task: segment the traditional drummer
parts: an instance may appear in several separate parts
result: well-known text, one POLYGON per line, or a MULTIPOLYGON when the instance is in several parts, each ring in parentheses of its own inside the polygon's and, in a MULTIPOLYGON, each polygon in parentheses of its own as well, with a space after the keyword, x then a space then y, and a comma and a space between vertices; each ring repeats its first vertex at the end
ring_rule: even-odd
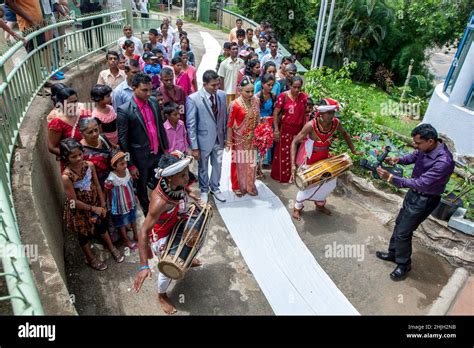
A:
MULTIPOLYGON (((316 117, 306 123, 302 130, 294 139, 291 145, 292 181, 297 171, 296 160, 296 156, 298 145, 304 141, 305 151, 304 160, 299 169, 305 169, 312 164, 330 157, 329 151, 334 135, 336 131, 340 133, 347 143, 352 153, 360 155, 364 153, 356 151, 350 136, 344 128, 338 118, 334 117, 336 111, 339 111, 339 103, 335 100, 328 98, 322 100, 318 103, 316 117)), ((337 177, 322 184, 311 187, 303 191, 298 192, 293 212, 293 218, 300 220, 304 201, 314 201, 317 210, 331 216, 331 212, 325 207, 327 198, 335 188, 337 177)))
MULTIPOLYGON (((188 184, 190 177, 189 166, 193 158, 178 151, 174 151, 170 154, 166 154, 162 156, 159 162, 159 167, 156 171, 159 182, 151 196, 150 207, 149 212, 142 225, 139 234, 139 251, 140 261, 139 272, 134 282, 134 290, 138 292, 146 278, 151 278, 151 271, 147 260, 153 256, 149 254, 152 248, 156 254, 163 250, 166 245, 169 235, 175 226, 182 219, 189 219, 190 225, 194 225, 195 221, 191 221, 192 217, 186 217, 188 197, 192 198, 199 202, 199 198, 193 194, 189 188, 188 184), (150 247, 149 241, 152 242, 150 247)), ((158 301, 163 311, 168 314, 173 314, 177 312, 166 292, 172 280, 163 274, 159 273, 157 284, 158 292, 158 301)), ((192 267, 200 266, 201 264, 197 259, 193 259, 192 267)), ((198 229, 202 226, 202 221, 197 221, 194 229, 198 229)))

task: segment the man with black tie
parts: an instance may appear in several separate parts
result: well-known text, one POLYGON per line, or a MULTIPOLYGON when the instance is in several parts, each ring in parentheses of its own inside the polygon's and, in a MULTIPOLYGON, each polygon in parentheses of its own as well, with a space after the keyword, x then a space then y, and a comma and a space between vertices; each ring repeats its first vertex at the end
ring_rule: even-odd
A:
POLYGON ((225 197, 221 192, 219 187, 220 183, 222 160, 222 154, 225 141, 227 125, 227 111, 226 96, 224 92, 219 89, 219 78, 216 72, 211 69, 203 73, 203 87, 199 90, 188 97, 186 103, 186 121, 187 129, 193 156, 198 162, 198 173, 199 185, 201 193, 201 200, 206 203, 208 200, 209 191, 218 201, 225 202, 225 197), (209 161, 212 167, 211 176, 209 179, 209 161))
POLYGON ((157 168, 160 157, 168 147, 167 137, 161 119, 159 106, 156 98, 151 97, 152 87, 151 78, 147 75, 143 73, 137 73, 132 80, 132 87, 135 94, 130 101, 118 107, 117 114, 117 122, 119 139, 119 143, 123 151, 129 154, 129 169, 132 176, 137 182, 137 195, 144 214, 147 215, 150 201, 149 201, 147 189, 149 183, 156 184, 154 169, 157 168))

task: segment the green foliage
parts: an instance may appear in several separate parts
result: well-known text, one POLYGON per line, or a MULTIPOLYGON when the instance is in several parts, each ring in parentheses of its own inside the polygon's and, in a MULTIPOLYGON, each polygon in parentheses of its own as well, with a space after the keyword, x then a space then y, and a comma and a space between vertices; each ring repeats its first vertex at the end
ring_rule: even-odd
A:
POLYGON ((349 0, 338 2, 334 15, 334 22, 336 25, 332 27, 328 48, 329 46, 328 54, 333 56, 336 68, 340 67, 347 61, 356 61, 360 66, 363 61, 370 61, 373 65, 374 70, 379 64, 384 62, 382 52, 384 48, 386 38, 389 37, 389 31, 391 23, 393 22, 394 12, 392 8, 388 6, 384 0, 349 0))
POLYGON ((384 91, 391 92, 392 89, 394 85, 393 79, 393 73, 382 65, 377 68, 377 69, 374 76, 375 81, 378 86, 384 90, 384 91))
POLYGON ((413 68, 413 72, 422 72, 424 69, 424 62, 426 61, 427 57, 425 53, 425 47, 420 43, 416 41, 401 48, 392 61, 391 68, 392 70, 396 71, 402 81, 406 77, 410 63, 410 59, 414 59, 413 68))
POLYGON ((299 56, 305 54, 311 49, 311 45, 308 40, 308 39, 305 34, 297 34, 291 38, 289 45, 294 54, 298 55, 299 56))
POLYGON ((243 9, 247 7, 240 5, 242 6, 228 6, 226 7, 228 10, 241 15, 244 16, 246 16, 246 12, 243 9))
POLYGON ((467 23, 469 17, 474 8, 474 1, 470 0, 453 0, 449 1, 443 0, 400 0, 395 2, 397 3, 397 17, 400 30, 408 34, 412 35, 410 39, 414 38, 425 47, 442 46, 446 44, 451 44, 460 39, 467 23))
POLYGON ((253 0, 251 7, 253 16, 251 18, 259 23, 263 20, 267 20, 271 22, 278 39, 283 43, 289 43, 291 38, 296 34, 300 32, 301 28, 305 28, 308 24, 307 14, 310 8, 310 0, 300 0, 296 1, 292 0, 253 0))

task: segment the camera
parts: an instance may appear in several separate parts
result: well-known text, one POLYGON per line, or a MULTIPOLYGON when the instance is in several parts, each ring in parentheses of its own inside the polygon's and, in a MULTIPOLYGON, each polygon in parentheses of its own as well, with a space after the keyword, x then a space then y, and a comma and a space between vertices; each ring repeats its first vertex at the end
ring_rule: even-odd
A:
POLYGON ((391 150, 391 146, 386 146, 384 152, 377 157, 376 162, 373 162, 366 159, 361 159, 359 164, 362 167, 370 171, 371 171, 373 178, 380 179, 379 174, 378 176, 377 170, 378 166, 380 166, 387 171, 395 176, 403 177, 403 169, 399 167, 385 166, 384 161, 388 154, 391 150))

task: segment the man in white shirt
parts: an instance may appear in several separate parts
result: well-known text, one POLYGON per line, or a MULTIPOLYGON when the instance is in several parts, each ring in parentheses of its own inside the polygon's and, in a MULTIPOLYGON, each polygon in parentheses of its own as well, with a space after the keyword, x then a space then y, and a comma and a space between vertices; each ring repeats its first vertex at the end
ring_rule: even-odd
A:
POLYGON ((118 66, 119 60, 119 56, 117 52, 113 51, 108 51, 106 55, 106 59, 109 67, 109 69, 101 71, 97 80, 97 84, 106 85, 110 87, 114 90, 120 83, 126 80, 126 75, 125 71, 119 69, 118 66))
POLYGON ((139 0, 139 3, 138 8, 141 14, 141 17, 144 18, 149 18, 148 7, 148 0, 139 0))
POLYGON ((238 50, 237 43, 231 42, 230 57, 226 58, 220 65, 219 69, 218 74, 221 80, 220 83, 220 88, 226 92, 227 98, 227 105, 236 98, 238 72, 245 67, 245 63, 242 59, 237 57, 238 55, 238 50))
POLYGON ((182 19, 178 18, 176 21, 176 29, 174 33, 175 39, 175 41, 178 41, 180 38, 182 32, 184 32, 183 27, 184 23, 182 19))
POLYGON ((278 51, 278 43, 275 39, 271 39, 269 47, 270 47, 270 53, 264 56, 261 61, 261 66, 265 65, 266 62, 271 61, 275 63, 277 71, 279 69, 282 61, 283 57, 278 51))
POLYGON ((132 26, 128 24, 123 27, 124 36, 118 39, 117 44, 119 48, 120 53, 124 53, 123 45, 126 40, 130 40, 134 42, 135 49, 134 50, 134 54, 142 56, 144 52, 143 47, 141 40, 134 36, 133 37, 133 33, 132 26))
MULTIPOLYGON (((175 36, 175 31, 176 31, 171 25, 170 21, 168 17, 164 17, 162 21, 162 25, 165 24, 168 26, 168 34, 172 34, 170 35, 175 36)), ((158 30, 161 34, 160 28, 161 29, 161 25, 159 30, 158 28, 158 30)))

